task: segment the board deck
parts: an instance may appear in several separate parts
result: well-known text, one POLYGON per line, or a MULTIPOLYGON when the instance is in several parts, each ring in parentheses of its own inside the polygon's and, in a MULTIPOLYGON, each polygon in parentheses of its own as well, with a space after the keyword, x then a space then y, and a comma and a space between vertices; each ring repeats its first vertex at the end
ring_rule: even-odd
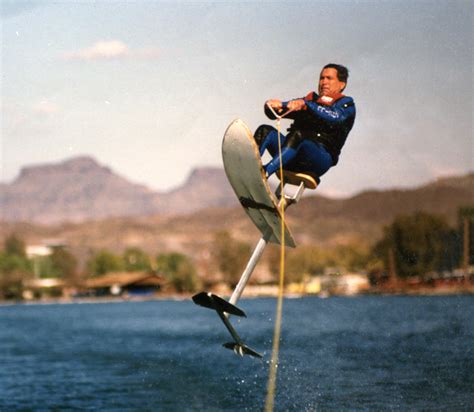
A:
MULTIPOLYGON (((230 183, 241 204, 250 218, 264 237, 271 230, 268 241, 274 243, 281 244, 281 213, 277 205, 277 201, 267 182, 258 149, 251 132, 242 120, 236 119, 229 126, 224 135, 222 146, 222 153, 225 172, 230 183)), ((297 246, 288 228, 285 224, 285 245, 292 247, 297 246)))

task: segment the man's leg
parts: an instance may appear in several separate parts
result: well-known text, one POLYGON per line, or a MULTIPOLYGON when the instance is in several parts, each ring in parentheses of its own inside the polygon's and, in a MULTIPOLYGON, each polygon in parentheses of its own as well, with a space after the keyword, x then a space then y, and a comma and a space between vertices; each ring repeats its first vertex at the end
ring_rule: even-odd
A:
MULTIPOLYGON (((282 149, 282 158, 283 168, 295 172, 305 172, 310 174, 314 177, 319 177, 326 173, 333 164, 333 160, 331 156, 322 145, 308 140, 302 140, 301 135, 294 137, 291 133, 288 137, 288 145, 282 149)), ((267 173, 267 177, 279 169, 280 165, 280 159, 277 154, 264 168, 267 173)))
POLYGON ((286 166, 288 170, 296 172, 301 172, 310 174, 314 177, 320 177, 328 171, 333 165, 333 160, 331 156, 324 146, 318 143, 313 142, 309 140, 304 140, 298 147, 297 154, 293 161, 286 166))
MULTIPOLYGON (((287 165, 294 160, 298 152, 299 147, 303 141, 303 137, 299 131, 294 131, 289 134, 287 139, 283 140, 282 138, 282 147, 281 156, 283 168, 287 165)), ((272 147, 273 151, 269 150, 274 158, 266 165, 264 167, 268 177, 278 170, 280 167, 280 158, 278 150, 278 137, 276 137, 276 147, 272 147)))
MULTIPOLYGON (((268 150, 272 157, 278 153, 278 131, 273 126, 267 125, 262 125, 257 128, 254 135, 254 138, 259 148, 260 157, 264 155, 265 150, 268 150)), ((281 135, 282 143, 284 142, 285 136, 281 135)))

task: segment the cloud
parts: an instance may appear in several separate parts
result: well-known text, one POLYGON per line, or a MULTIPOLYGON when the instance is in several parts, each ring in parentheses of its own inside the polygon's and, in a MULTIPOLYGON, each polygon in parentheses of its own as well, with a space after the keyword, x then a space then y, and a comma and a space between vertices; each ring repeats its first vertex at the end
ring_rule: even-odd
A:
POLYGON ((131 53, 127 45, 120 41, 113 40, 111 41, 100 41, 89 47, 76 51, 68 52, 63 55, 63 58, 67 60, 79 60, 83 61, 96 60, 106 60, 126 57, 131 53))
POLYGON ((133 50, 123 42, 118 40, 112 40, 108 41, 99 41, 93 44, 92 46, 75 51, 68 52, 63 54, 62 58, 66 60, 85 61, 107 60, 128 58, 133 57, 147 59, 152 59, 157 58, 160 54, 159 49, 150 47, 151 48, 144 48, 133 50))
POLYGON ((58 113, 60 111, 60 107, 57 104, 47 100, 43 100, 33 105, 32 108, 34 112, 43 115, 50 115, 58 113))

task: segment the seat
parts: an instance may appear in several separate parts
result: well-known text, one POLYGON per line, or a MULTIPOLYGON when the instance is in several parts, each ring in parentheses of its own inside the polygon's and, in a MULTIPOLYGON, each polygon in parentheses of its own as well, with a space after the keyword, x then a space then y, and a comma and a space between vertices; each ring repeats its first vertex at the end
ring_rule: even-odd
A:
MULTIPOLYGON (((303 183, 305 188, 313 190, 317 188, 318 184, 320 183, 320 179, 308 173, 297 172, 293 172, 288 170, 283 170, 283 179, 284 183, 293 185, 298 186, 303 183)), ((281 181, 280 175, 280 171, 275 172, 277 176, 281 181)))

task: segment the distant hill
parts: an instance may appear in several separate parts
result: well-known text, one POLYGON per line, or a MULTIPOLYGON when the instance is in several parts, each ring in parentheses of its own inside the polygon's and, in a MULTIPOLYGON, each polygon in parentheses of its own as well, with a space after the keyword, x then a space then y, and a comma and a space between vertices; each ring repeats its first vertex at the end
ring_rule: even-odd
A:
POLYGON ((173 190, 157 196, 159 200, 155 202, 160 205, 157 211, 164 213, 187 213, 210 207, 233 206, 238 204, 233 191, 222 168, 208 167, 201 167, 193 170, 186 181, 183 185, 173 190))
POLYGON ((184 185, 167 193, 154 192, 142 185, 132 183, 109 168, 101 165, 91 157, 83 156, 73 158, 59 163, 31 166, 23 168, 19 176, 10 184, 0 184, 0 218, 5 221, 21 221, 48 224, 64 222, 78 222, 123 216, 140 216, 167 213, 187 213, 207 207, 236 204, 232 191, 227 183, 224 171, 219 168, 204 168, 194 170, 184 185))
MULTIPOLYGON (((65 223, 45 226, 31 223, 3 222, 0 226, 0 240, 14 232, 29 244, 37 244, 49 239, 60 239, 70 246, 71 250, 84 261, 92 250, 106 248, 116 252, 122 251, 127 247, 139 247, 151 254, 167 251, 176 251, 188 254, 198 262, 203 272, 208 272, 207 263, 212 252, 214 236, 219 231, 226 230, 235 237, 252 245, 256 244, 260 235, 239 205, 233 206, 218 206, 203 208, 184 214, 169 214, 159 213, 148 216, 116 217, 78 223, 65 223)), ((298 244, 314 244, 326 247, 356 241, 371 244, 380 238, 384 225, 390 224, 397 215, 421 211, 444 216, 451 226, 457 225, 457 214, 460 207, 467 206, 474 207, 474 173, 463 176, 444 178, 418 188, 402 190, 367 191, 346 199, 330 199, 318 195, 304 197, 299 204, 288 209, 287 217, 289 226, 298 244)), ((194 172, 184 186, 169 193, 179 199, 182 194, 192 200, 193 189, 200 193, 206 193, 217 203, 226 201, 211 192, 219 183, 218 174, 205 169, 194 172), (210 183, 208 190, 206 182, 210 183)), ((148 192, 142 187, 133 186, 138 193, 146 197, 148 192)))
POLYGON ((405 214, 405 215, 420 211, 444 216, 451 225, 456 225, 459 208, 465 206, 474 206, 474 172, 464 176, 443 178, 431 183, 417 188, 400 190, 396 189, 379 191, 366 191, 347 199, 329 199, 319 196, 305 197, 295 209, 289 209, 289 217, 295 221, 293 228, 295 232, 299 230, 304 233, 317 233, 319 238, 323 237, 330 238, 336 234, 345 232, 346 235, 350 233, 368 237, 378 236, 383 226, 389 224, 398 215, 405 214))
MULTIPOLYGON (((200 168, 193 171, 183 185, 166 193, 155 192, 142 185, 132 183, 90 157, 77 157, 60 163, 25 167, 13 183, 0 185, 0 208, 1 214, 0 237, 11 231, 18 231, 28 241, 39 241, 46 237, 64 238, 69 244, 83 248, 106 247, 116 250, 128 245, 150 248, 176 249, 193 254, 202 249, 216 231, 226 229, 243 240, 253 243, 258 237, 258 233, 237 202, 223 170, 219 168, 200 168)), ((409 214, 419 210, 445 216, 451 225, 455 225, 459 206, 474 205, 474 172, 466 175, 444 178, 417 188, 400 190, 366 191, 346 199, 331 199, 319 195, 305 196, 297 206, 289 209, 287 215, 290 227, 299 243, 341 243, 354 238, 372 240, 380 236, 383 226, 390 223, 397 214, 409 214)))

